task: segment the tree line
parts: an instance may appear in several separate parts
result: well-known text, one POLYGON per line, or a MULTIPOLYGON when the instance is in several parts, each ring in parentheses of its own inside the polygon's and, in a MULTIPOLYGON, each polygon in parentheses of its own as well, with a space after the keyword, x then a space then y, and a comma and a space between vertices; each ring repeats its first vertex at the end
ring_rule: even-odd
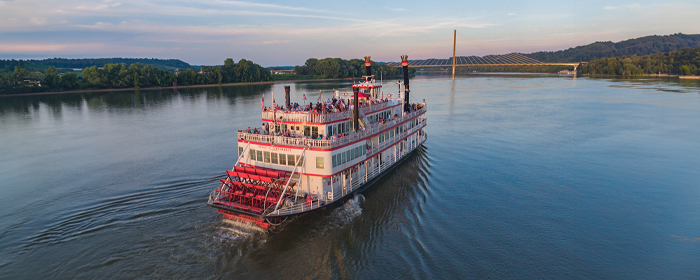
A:
POLYGON ((611 42, 596 42, 588 45, 580 46, 559 51, 549 52, 537 52, 525 55, 531 58, 544 62, 585 62, 603 58, 634 55, 641 56, 659 53, 675 51, 684 48, 695 48, 700 47, 700 34, 685 34, 679 33, 670 35, 660 36, 654 35, 631 39, 615 43, 611 42))
POLYGON ((641 56, 635 55, 600 59, 591 61, 579 67, 578 73, 583 74, 598 75, 621 76, 631 76, 647 74, 664 74, 687 75, 700 75, 700 48, 686 48, 678 51, 641 56))
POLYGON ((85 89, 162 87, 177 85, 199 85, 246 82, 269 81, 271 75, 269 70, 251 61, 241 59, 237 64, 230 58, 225 60, 222 66, 204 66, 198 71, 193 68, 188 68, 178 72, 169 71, 155 66, 136 63, 129 65, 125 63, 115 64, 106 64, 100 68, 93 66, 85 68, 82 72, 82 78, 72 72, 61 73, 53 66, 46 69, 44 73, 36 71, 33 72, 24 67, 16 65, 13 71, 0 70, 0 94, 39 92, 85 89))
MULTIPOLYGON (((310 58, 306 60, 304 65, 294 67, 295 74, 300 75, 306 75, 316 79, 350 78, 355 77, 363 77, 366 73, 366 68, 362 59, 353 59, 347 60, 339 58, 326 58, 322 59, 310 58)), ((395 67, 384 64, 378 64, 374 62, 371 62, 372 74, 376 76, 382 75, 385 76, 397 76, 402 75, 402 67, 395 67)), ((413 67, 409 67, 409 74, 415 74, 416 69, 413 67)))

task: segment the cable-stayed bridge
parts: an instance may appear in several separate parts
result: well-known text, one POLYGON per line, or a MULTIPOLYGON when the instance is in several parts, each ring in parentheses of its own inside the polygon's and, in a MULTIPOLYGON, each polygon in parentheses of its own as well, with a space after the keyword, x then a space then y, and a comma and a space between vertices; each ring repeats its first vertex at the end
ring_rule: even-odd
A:
MULTIPOLYGON (((480 66, 489 65, 493 66, 508 65, 566 65, 575 66, 580 63, 547 63, 539 61, 518 53, 508 53, 510 54, 496 55, 487 55, 482 57, 478 56, 460 56, 454 57, 455 61, 455 66, 480 66)), ((409 66, 416 67, 436 67, 453 66, 453 57, 450 58, 442 59, 434 58, 415 60, 409 60, 409 66)), ((387 65, 396 66, 400 66, 402 62, 388 62, 387 65)))
MULTIPOLYGON (((566 66, 572 66, 575 73, 577 66, 581 63, 577 62, 553 63, 542 62, 516 52, 512 52, 505 54, 491 54, 480 56, 476 55, 460 56, 456 56, 457 48, 457 32, 455 29, 452 45, 452 56, 448 58, 438 58, 418 59, 408 60, 408 65, 411 67, 452 67, 453 77, 454 78, 455 67, 460 66, 508 66, 537 65, 566 66)), ((389 62, 386 64, 397 67, 401 66, 401 62, 389 62)), ((425 48, 444 49, 444 45, 440 44, 439 46, 428 46, 425 48)), ((474 42, 468 42, 468 44, 474 42)), ((448 55, 442 56, 447 57, 448 55)))

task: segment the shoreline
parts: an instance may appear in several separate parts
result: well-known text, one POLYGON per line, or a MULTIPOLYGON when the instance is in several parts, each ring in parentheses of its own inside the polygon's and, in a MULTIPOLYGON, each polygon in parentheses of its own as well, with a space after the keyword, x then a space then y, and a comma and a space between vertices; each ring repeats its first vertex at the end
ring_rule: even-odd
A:
POLYGON ((255 85, 283 83, 306 81, 329 81, 350 80, 359 79, 356 77, 351 78, 322 79, 283 80, 275 81, 254 82, 238 83, 214 84, 199 85, 179 86, 159 87, 137 88, 101 89, 89 90, 90 89, 65 91, 47 92, 22 93, 16 94, 0 94, 0 98, 4 97, 23 96, 54 95, 53 94, 79 93, 102 92, 129 91, 142 90, 158 90, 167 89, 190 88, 217 87, 232 86, 255 85))
POLYGON ((602 75, 598 74, 594 75, 588 74, 578 74, 581 76, 593 77, 610 78, 626 78, 645 77, 668 78, 677 78, 681 80, 700 80, 700 76, 687 75, 667 74, 644 74, 624 76, 612 75, 602 75))

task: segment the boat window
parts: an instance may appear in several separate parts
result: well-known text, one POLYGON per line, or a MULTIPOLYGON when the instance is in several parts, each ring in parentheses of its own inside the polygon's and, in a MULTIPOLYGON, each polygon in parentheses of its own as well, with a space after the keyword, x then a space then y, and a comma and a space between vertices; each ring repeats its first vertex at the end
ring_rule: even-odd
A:
POLYGON ((333 127, 334 126, 330 125, 328 126, 327 127, 327 133, 326 131, 327 136, 332 136, 333 134, 333 127))
POLYGON ((318 128, 317 126, 313 126, 312 129, 312 136, 311 134, 312 139, 316 139, 318 136, 318 128))
POLYGON ((346 153, 347 160, 348 162, 352 160, 351 156, 350 151, 346 151, 345 153, 346 153))
POLYGON ((390 138, 393 138, 394 136, 394 130, 390 130, 390 138))
POLYGON ((296 156, 296 158, 299 162, 300 166, 303 166, 305 164, 304 161, 304 157, 302 156, 296 156))
POLYGON ((290 155, 287 156, 288 158, 287 164, 290 166, 295 166, 296 162, 295 164, 295 156, 290 154, 290 155))
POLYGON ((388 139, 389 139, 389 132, 387 132, 389 131, 385 132, 385 140, 388 139))
POLYGON ((250 157, 249 155, 250 159, 251 160, 256 160, 256 151, 252 149, 250 149, 250 157))
POLYGON ((264 162, 266 163, 270 163, 270 152, 265 151, 264 153, 263 151, 264 158, 264 162))
POLYGON ((322 157, 316 157, 316 168, 319 169, 323 169, 324 167, 324 158, 322 157))
POLYGON ((271 163, 276 164, 278 164, 278 154, 276 153, 271 153, 271 163))
POLYGON ((256 155, 257 161, 263 161, 263 152, 261 151, 256 151, 257 157, 256 155))
POLYGON ((332 166, 335 167, 337 166, 336 161, 336 155, 333 155, 332 158, 332 166))
POLYGON ((311 130, 309 126, 304 126, 304 136, 311 136, 311 130))
POLYGON ((287 156, 284 154, 279 154, 279 164, 282 165, 286 165, 286 160, 287 156))
POLYGON ((243 153, 243 147, 238 147, 238 152, 239 158, 243 153))
POLYGON ((350 150, 350 155, 352 160, 354 160, 356 158, 355 149, 351 149, 353 150, 350 150))
POLYGON ((341 153, 342 157, 342 162, 343 164, 346 163, 347 158, 346 157, 346 153, 342 152, 344 153, 341 153))

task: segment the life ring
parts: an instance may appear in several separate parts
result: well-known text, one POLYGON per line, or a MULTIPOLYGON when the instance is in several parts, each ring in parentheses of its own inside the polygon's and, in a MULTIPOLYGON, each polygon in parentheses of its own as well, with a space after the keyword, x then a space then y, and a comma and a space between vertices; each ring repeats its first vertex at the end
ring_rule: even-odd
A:
POLYGON ((387 98, 391 98, 391 93, 387 93, 387 98))
POLYGON ((345 91, 344 96, 348 96, 348 93, 346 92, 345 91))

